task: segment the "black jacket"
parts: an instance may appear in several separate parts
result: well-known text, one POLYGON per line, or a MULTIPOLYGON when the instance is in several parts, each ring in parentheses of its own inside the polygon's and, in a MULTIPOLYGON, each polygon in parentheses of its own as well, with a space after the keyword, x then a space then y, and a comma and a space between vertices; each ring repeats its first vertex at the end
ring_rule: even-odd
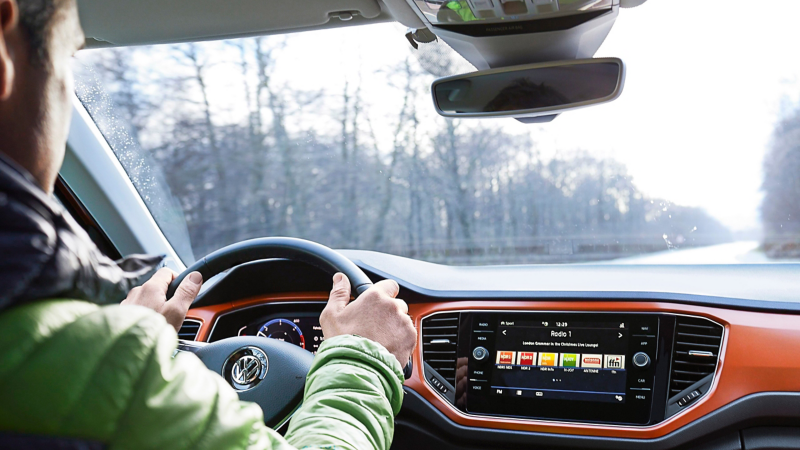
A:
POLYGON ((0 153, 0 311, 19 303, 44 298, 67 298, 88 300, 97 303, 117 303, 124 299, 129 291, 142 278, 153 270, 163 258, 157 257, 134 255, 115 262, 103 255, 90 239, 88 235, 58 203, 39 188, 25 170, 0 153))

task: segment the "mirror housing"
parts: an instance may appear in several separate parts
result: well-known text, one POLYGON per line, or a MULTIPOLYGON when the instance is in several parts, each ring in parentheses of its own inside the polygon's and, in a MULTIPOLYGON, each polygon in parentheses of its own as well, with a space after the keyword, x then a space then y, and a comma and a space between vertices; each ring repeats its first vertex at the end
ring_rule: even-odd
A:
POLYGON ((554 116, 563 112, 609 102, 619 97, 623 88, 625 76, 625 65, 620 58, 598 58, 549 62, 493 69, 442 78, 433 82, 431 88, 435 109, 441 116, 459 118, 532 118, 544 116, 554 116))

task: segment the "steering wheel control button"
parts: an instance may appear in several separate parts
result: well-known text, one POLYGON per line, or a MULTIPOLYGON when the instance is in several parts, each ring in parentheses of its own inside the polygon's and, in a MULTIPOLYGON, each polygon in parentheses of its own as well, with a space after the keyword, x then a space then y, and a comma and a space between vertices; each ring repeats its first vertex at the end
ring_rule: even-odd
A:
POLYGON ((223 366, 223 376, 234 389, 238 391, 245 391, 253 388, 266 376, 268 369, 268 359, 265 353, 261 349, 250 346, 241 348, 230 355, 223 366))
POLYGON ((634 355, 632 359, 634 366, 638 367, 643 369, 649 367, 651 362, 650 358, 645 352, 639 352, 634 355))
POLYGON ((473 358, 478 361, 482 361, 488 357, 489 353, 487 349, 481 346, 477 346, 473 351, 473 358))

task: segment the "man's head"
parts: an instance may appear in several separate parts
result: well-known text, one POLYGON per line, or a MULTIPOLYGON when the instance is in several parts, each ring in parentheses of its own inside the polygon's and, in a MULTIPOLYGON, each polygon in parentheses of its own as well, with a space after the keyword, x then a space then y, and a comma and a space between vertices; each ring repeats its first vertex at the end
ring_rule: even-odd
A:
POLYGON ((78 18, 76 0, 0 0, 0 151, 29 171, 44 191, 51 192, 63 159, 71 114, 71 98, 73 87, 70 59, 83 44, 84 37, 78 18))

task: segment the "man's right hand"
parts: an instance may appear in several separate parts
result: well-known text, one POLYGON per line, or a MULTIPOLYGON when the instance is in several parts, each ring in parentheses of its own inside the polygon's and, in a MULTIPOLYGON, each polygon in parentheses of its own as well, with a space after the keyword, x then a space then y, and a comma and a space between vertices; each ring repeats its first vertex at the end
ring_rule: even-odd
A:
POLYGON ((399 285, 393 280, 382 280, 372 286, 354 301, 350 302, 351 286, 349 279, 343 273, 336 273, 333 278, 334 284, 327 305, 321 314, 320 321, 325 340, 340 335, 357 335, 379 343, 396 357, 402 367, 406 366, 416 343, 417 335, 414 325, 408 314, 408 306, 403 300, 395 298, 399 292, 399 285))

